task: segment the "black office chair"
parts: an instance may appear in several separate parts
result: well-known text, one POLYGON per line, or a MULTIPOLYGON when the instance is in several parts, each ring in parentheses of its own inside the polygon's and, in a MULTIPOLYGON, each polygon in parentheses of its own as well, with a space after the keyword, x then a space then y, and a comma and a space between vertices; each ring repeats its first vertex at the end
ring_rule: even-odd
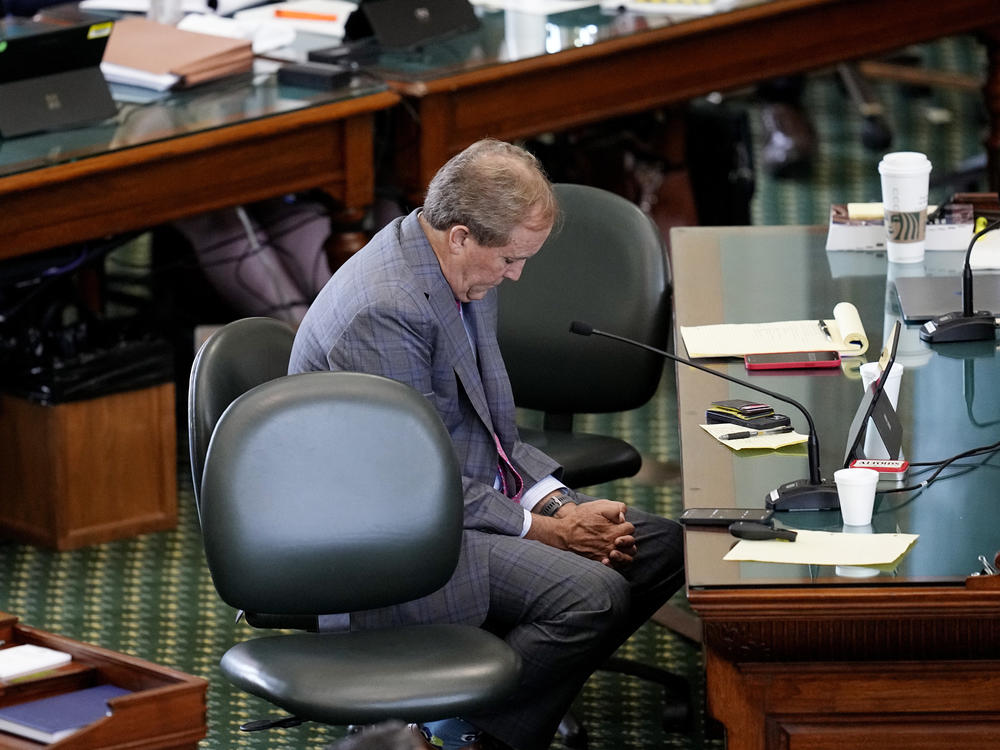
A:
POLYGON ((219 418, 232 401, 256 385, 286 375, 295 331, 288 323, 267 317, 247 317, 228 323, 211 334, 196 353, 190 373, 188 395, 188 425, 189 451, 195 501, 200 513, 200 487, 204 462, 210 439, 219 418))
MULTIPOLYGON (((189 450, 194 496, 200 519, 200 489, 205 457, 214 427, 222 414, 235 399, 257 385, 286 375, 295 332, 289 324, 269 317, 247 317, 228 323, 213 333, 198 350, 191 368, 188 393, 188 426, 189 450)), ((291 628, 314 631, 321 627, 316 617, 240 611, 237 619, 245 618, 250 625, 260 628, 291 628)))
MULTIPOLYGON (((283 377, 262 384, 236 399, 219 419, 206 454, 201 491, 202 526, 207 563, 220 598, 235 608, 258 612, 280 612, 303 617, 384 607, 429 594, 449 581, 459 557, 464 511, 460 472, 449 435, 431 404, 415 390, 398 382, 369 374, 318 372, 283 377)), ((337 725, 372 724, 392 718, 416 722, 480 712, 500 701, 513 691, 520 673, 520 658, 499 638, 477 627, 458 625, 420 625, 356 631, 277 634, 237 643, 222 656, 221 671, 233 684, 286 710, 292 717, 267 724, 285 726, 307 720, 337 725)))
MULTIPOLYGON (((574 414, 620 412, 640 407, 652 398, 662 378, 663 358, 628 345, 599 338, 583 338, 569 332, 570 321, 577 320, 664 350, 668 345, 671 323, 671 293, 669 264, 660 229, 636 205, 609 191, 584 185, 555 184, 564 220, 528 264, 520 281, 499 286, 498 337, 518 407, 543 412, 543 429, 518 427, 522 439, 549 454, 564 467, 563 482, 571 488, 586 487, 636 475, 643 462, 638 449, 618 437, 572 431, 574 414)), ((689 687, 683 678, 661 669, 613 657, 602 668, 656 682, 665 690, 661 723, 670 730, 687 727, 690 717, 689 687)), ((572 747, 586 747, 586 731, 571 713, 565 717, 559 731, 572 747)))
POLYGON ((577 319, 658 348, 667 347, 671 323, 670 278, 666 252, 660 231, 636 205, 609 191, 584 185, 558 184, 554 187, 565 219, 528 264, 520 281, 499 286, 498 338, 518 407, 544 413, 543 429, 519 428, 522 439, 549 454, 564 467, 563 481, 571 488, 585 487, 636 475, 643 460, 633 445, 614 436, 573 432, 573 415, 620 412, 638 408, 651 399, 660 383, 664 364, 662 357, 606 339, 584 338, 569 332, 570 322, 577 319))

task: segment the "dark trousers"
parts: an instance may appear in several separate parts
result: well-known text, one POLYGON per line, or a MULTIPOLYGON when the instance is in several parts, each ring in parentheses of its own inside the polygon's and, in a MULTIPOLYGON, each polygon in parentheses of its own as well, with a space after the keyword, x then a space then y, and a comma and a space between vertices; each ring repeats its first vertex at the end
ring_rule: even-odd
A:
POLYGON ((560 722, 590 674, 683 585, 683 535, 678 523, 631 508, 626 517, 636 526, 637 554, 631 565, 619 570, 530 540, 498 536, 490 562, 490 611, 487 627, 502 636, 523 658, 523 677, 517 693, 493 714, 464 717, 474 724, 517 750, 546 750, 560 722))

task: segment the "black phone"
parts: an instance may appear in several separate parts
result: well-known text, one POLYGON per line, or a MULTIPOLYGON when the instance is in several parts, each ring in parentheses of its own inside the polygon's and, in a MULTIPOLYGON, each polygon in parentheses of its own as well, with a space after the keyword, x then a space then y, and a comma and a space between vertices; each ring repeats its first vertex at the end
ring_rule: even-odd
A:
POLYGON ((755 430, 764 430, 791 425, 790 418, 786 415, 774 413, 769 415, 753 417, 746 417, 738 414, 726 413, 726 414, 708 411, 707 416, 708 424, 728 423, 755 430))
POLYGON ((790 425, 790 419, 785 415, 775 413, 770 405, 742 399, 731 399, 727 400, 714 401, 706 411, 706 419, 709 424, 729 423, 756 430, 765 430, 790 425))
POLYGON ((765 524, 770 524, 774 511, 769 509, 719 508, 690 508, 683 511, 678 520, 683 524, 688 525, 721 526, 727 527, 737 521, 747 521, 765 524))

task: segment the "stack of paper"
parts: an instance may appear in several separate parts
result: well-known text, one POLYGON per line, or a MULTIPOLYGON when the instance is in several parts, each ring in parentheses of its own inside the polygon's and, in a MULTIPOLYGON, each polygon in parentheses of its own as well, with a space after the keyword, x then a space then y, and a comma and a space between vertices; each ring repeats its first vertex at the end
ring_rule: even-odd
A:
POLYGON ((190 86, 232 74, 248 72, 252 69, 253 55, 250 41, 186 31, 139 17, 132 17, 116 22, 106 49, 101 68, 108 81, 161 90, 183 86, 190 86))
POLYGON ((72 656, 68 653, 31 644, 24 644, 16 646, 0 649, 0 680, 8 680, 45 671, 70 662, 72 656))

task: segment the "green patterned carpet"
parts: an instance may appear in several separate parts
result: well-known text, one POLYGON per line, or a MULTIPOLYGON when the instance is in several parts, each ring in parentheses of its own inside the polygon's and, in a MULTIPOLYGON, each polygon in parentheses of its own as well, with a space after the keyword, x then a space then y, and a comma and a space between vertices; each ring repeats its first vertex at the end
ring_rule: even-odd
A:
MULTIPOLYGON (((177 530, 60 554, 13 543, 0 543, 0 610, 17 614, 27 624, 146 658, 209 679, 208 736, 201 747, 216 750, 227 748, 322 748, 342 732, 312 725, 245 736, 236 731, 237 723, 270 714, 268 706, 231 688, 218 674, 217 661, 229 645, 252 634, 249 627, 233 623, 233 612, 219 602, 205 568, 193 505, 185 445, 180 445, 178 466, 180 522, 177 530)), ((751 207, 754 224, 825 224, 830 202, 879 200, 876 165, 881 155, 866 151, 859 142, 860 118, 851 112, 832 75, 820 74, 810 79, 805 100, 819 134, 819 152, 810 177, 776 180, 757 170, 757 190, 751 207)), ((664 666, 691 678, 699 719, 688 734, 669 734, 658 728, 658 691, 633 679, 599 672, 588 684, 579 701, 578 712, 585 720, 593 750, 634 750, 650 748, 723 748, 721 740, 707 738, 700 716, 702 703, 701 658, 698 646, 649 623, 623 647, 624 655, 664 666)), ((920 150, 930 155, 936 176, 955 168, 965 159, 979 153, 983 122, 979 97, 973 92, 934 92, 926 98, 893 84, 878 84, 877 92, 889 106, 896 137, 892 150, 920 150), (931 105, 951 114, 951 122, 935 124, 926 116, 931 105)), ((604 494, 668 516, 676 516, 681 506, 679 481, 668 470, 679 458, 672 377, 666 377, 656 398, 642 410, 613 417, 587 418, 581 428, 619 433, 642 448, 649 466, 665 469, 657 482, 623 481, 602 489, 604 494)), ((981 54, 967 38, 919 48, 929 66, 961 71, 983 70, 981 54)), ((758 153, 761 137, 755 102, 746 96, 733 102, 749 106, 758 153)), ((932 203, 945 197, 931 193, 932 203)))

